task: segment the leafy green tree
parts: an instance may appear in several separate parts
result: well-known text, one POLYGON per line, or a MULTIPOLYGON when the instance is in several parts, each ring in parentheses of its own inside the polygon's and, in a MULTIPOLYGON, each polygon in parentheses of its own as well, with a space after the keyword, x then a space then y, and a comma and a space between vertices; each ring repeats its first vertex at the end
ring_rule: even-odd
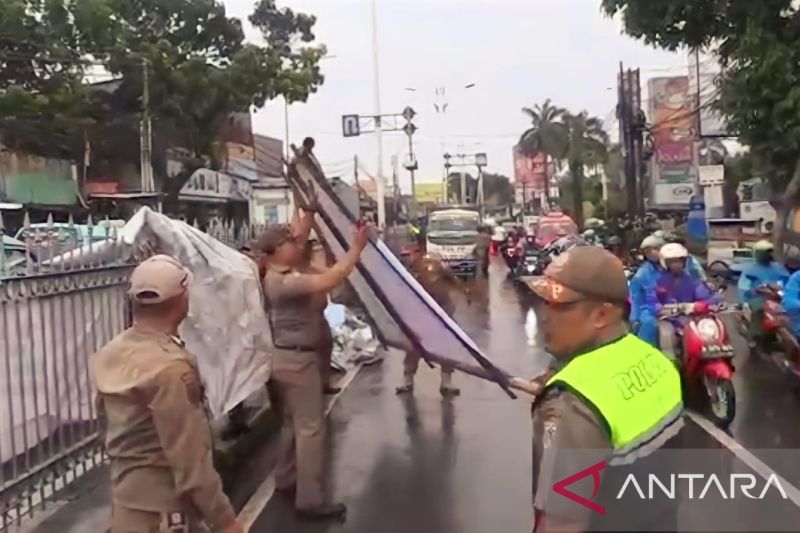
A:
MULTIPOLYGON (((315 17, 277 7, 274 0, 259 0, 249 20, 262 36, 261 44, 246 42, 240 19, 228 17, 221 0, 90 0, 75 2, 55 2, 36 0, 6 0, 0 4, 0 128, 5 142, 45 155, 53 154, 78 159, 84 143, 79 133, 89 125, 98 126, 127 116, 126 128, 135 129, 143 107, 143 76, 146 68, 149 78, 149 110, 157 125, 172 133, 164 135, 190 151, 193 161, 212 163, 217 153, 215 143, 221 128, 232 113, 249 111, 282 94, 290 101, 303 101, 323 83, 318 61, 325 53, 324 46, 313 44, 315 17), (98 68, 119 80, 102 90, 85 85, 86 80, 98 68), (42 129, 67 142, 54 144, 42 140, 42 129)), ((168 180, 179 189, 183 180, 168 180)))
POLYGON ((584 111, 575 115, 569 114, 564 117, 564 130, 567 143, 567 150, 566 157, 570 173, 573 210, 576 218, 575 222, 581 227, 583 223, 584 182, 586 169, 598 167, 604 164, 607 160, 609 138, 600 119, 590 116, 584 111))
POLYGON ((491 173, 485 173, 483 177, 484 183, 485 204, 495 207, 509 206, 514 203, 515 192, 514 187, 509 178, 503 175, 491 173))
POLYGON ((730 131, 749 147, 760 174, 769 181, 774 191, 782 196, 778 211, 775 239, 778 245, 782 244, 784 223, 789 211, 800 199, 800 89, 796 81, 800 78, 800 14, 796 3, 791 0, 730 0, 726 2, 683 0, 602 0, 602 7, 608 15, 621 15, 627 33, 653 45, 671 50, 702 47, 707 48, 718 58, 723 68, 722 82, 716 107, 727 119, 730 131))
MULTIPOLYGON (((461 191, 461 185, 462 173, 458 172, 451 172, 448 176, 447 182, 448 198, 460 204, 462 198, 461 191)), ((466 197, 468 202, 473 202, 477 197, 478 180, 469 173, 465 172, 466 197)))

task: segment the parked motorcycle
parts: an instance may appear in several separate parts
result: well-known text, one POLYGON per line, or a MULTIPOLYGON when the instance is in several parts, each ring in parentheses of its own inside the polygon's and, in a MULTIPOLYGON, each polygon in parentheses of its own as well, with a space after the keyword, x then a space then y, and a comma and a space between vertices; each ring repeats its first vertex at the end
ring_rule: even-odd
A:
MULTIPOLYGON (((789 319, 782 304, 783 294, 783 288, 777 284, 762 285, 756 290, 765 298, 761 323, 761 328, 764 336, 760 341, 753 339, 750 346, 757 354, 766 359, 777 364, 780 368, 799 380, 800 380, 800 344, 795 336, 789 328, 789 319)), ((740 315, 740 331, 747 339, 749 332, 749 324, 754 318, 749 306, 745 304, 740 315)))
MULTIPOLYGON (((680 365, 684 386, 688 391, 697 392, 694 396, 703 398, 703 408, 715 424, 722 428, 727 428, 734 419, 736 406, 734 386, 732 380, 734 369, 733 363, 734 351, 727 328, 720 318, 722 314, 740 309, 740 306, 731 306, 727 304, 710 305, 704 301, 685 304, 668 304, 663 307, 659 319, 668 321, 675 326, 676 337, 672 345, 673 355, 680 365)), ((670 347, 661 347, 666 352, 671 351, 670 347)))

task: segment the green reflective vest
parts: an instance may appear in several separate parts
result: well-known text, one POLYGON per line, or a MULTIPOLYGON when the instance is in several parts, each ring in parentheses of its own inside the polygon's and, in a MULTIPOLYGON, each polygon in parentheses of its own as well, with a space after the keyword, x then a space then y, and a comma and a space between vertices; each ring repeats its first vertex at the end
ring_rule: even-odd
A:
MULTIPOLYGON (((596 411, 603 419, 609 432, 615 456, 623 458, 649 444, 658 446, 680 428, 679 421, 683 407, 680 377, 674 363, 657 349, 629 333, 617 341, 576 357, 547 382, 547 387, 560 387, 574 393, 596 411)), ((628 462, 636 459, 635 454, 621 462, 628 462)))

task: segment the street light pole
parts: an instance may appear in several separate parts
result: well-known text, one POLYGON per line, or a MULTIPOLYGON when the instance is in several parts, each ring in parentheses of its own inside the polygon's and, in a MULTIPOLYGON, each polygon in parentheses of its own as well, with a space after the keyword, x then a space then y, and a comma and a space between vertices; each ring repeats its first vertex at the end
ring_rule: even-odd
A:
POLYGON ((412 210, 411 215, 415 220, 417 216, 417 209, 416 188, 415 177, 416 159, 414 154, 413 139, 413 133, 407 133, 408 143, 409 157, 411 160, 409 161, 410 165, 409 169, 411 182, 412 206, 412 210))
MULTIPOLYGON (((462 165, 460 176, 460 185, 461 189, 460 202, 463 205, 467 205, 467 201, 468 197, 466 189, 466 173, 462 165)), ((460 157, 464 158, 463 157, 464 147, 463 145, 459 145, 460 157)))
POLYGON ((289 119, 289 104, 288 99, 284 94, 284 110, 285 132, 285 150, 287 165, 290 160, 290 142, 289 119))
POLYGON ((377 183, 378 225, 379 229, 383 229, 386 223, 385 200, 385 183, 383 173, 383 149, 381 115, 380 80, 379 67, 377 0, 372 0, 371 6, 372 10, 372 34, 374 89, 375 117, 375 133, 377 140, 377 183))

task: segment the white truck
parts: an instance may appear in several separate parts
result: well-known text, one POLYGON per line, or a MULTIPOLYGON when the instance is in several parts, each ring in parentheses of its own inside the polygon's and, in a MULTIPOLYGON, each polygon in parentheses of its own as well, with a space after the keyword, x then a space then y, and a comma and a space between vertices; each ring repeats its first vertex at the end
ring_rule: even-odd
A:
POLYGON ((478 230, 480 223, 480 214, 474 211, 459 209, 446 209, 435 211, 429 215, 426 237, 426 253, 439 255, 447 267, 455 274, 461 276, 475 276, 477 268, 477 261, 475 249, 478 238, 478 230))

